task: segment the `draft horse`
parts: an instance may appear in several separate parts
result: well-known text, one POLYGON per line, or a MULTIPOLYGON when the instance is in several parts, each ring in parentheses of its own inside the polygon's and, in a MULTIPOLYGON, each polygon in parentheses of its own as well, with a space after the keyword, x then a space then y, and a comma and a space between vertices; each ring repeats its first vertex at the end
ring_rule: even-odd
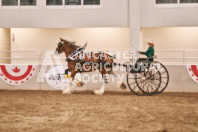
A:
MULTIPOLYGON (((68 86, 64 88, 63 89, 63 94, 71 94, 71 88, 74 82, 74 78, 76 74, 76 73, 81 72, 79 73, 86 72, 91 72, 97 70, 101 73, 103 78, 103 82, 102 87, 98 90, 94 90, 94 93, 100 95, 102 95, 104 92, 105 88, 105 84, 109 83, 108 82, 106 75, 109 74, 113 75, 116 77, 117 77, 114 73, 112 69, 112 64, 114 63, 113 58, 112 56, 106 53, 102 52, 91 52, 89 53, 81 59, 79 56, 74 60, 68 59, 65 60, 68 62, 68 68, 71 73, 71 77, 69 80, 68 86), (89 67, 83 66, 86 62, 87 65, 87 63, 90 64, 89 67), (76 69, 77 65, 78 66, 78 68, 80 63, 80 68, 76 69), (108 63, 109 67, 104 65, 108 63)), ((76 51, 76 49, 80 48, 75 43, 75 42, 70 41, 60 38, 60 43, 59 41, 56 49, 56 53, 60 54, 64 52, 66 57, 66 58, 76 51)), ((121 79, 120 81, 118 77, 118 84, 119 88, 124 89, 126 89, 126 86, 122 81, 121 79)), ((77 86, 82 86, 83 84, 82 82, 78 82, 77 86)))

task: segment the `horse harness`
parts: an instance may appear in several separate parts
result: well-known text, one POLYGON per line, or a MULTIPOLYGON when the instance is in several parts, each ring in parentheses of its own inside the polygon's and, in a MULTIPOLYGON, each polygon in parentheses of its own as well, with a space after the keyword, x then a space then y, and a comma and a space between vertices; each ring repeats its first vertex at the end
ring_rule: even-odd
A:
MULTIPOLYGON (((109 63, 106 61, 104 55, 105 57, 105 53, 101 51, 96 53, 98 53, 97 59, 98 57, 98 62, 89 61, 85 61, 83 60, 84 54, 83 56, 84 51, 87 46, 87 44, 86 44, 82 47, 80 47, 78 48, 67 57, 66 60, 68 62, 73 61, 81 64, 81 65, 85 63, 94 64, 105 65, 105 63, 107 67, 112 68, 113 65, 110 63, 109 63), (78 54, 79 56, 79 57, 77 60, 76 57, 78 54)), ((94 52, 91 52, 88 57, 89 58, 91 59, 92 55, 93 57, 94 52)), ((110 58, 112 61, 113 63, 114 56, 111 56, 110 58)), ((65 75, 68 75, 68 71, 65 71, 65 75)), ((61 48, 62 44, 62 43, 59 43, 61 48)), ((83 70, 78 71, 81 73, 82 71, 83 70)))

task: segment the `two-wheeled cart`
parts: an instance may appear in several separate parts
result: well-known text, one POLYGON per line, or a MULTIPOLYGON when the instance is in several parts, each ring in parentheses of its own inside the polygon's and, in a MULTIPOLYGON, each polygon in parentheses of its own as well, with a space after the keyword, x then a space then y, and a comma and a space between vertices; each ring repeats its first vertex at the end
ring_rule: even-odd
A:
POLYGON ((166 88, 169 82, 169 74, 167 69, 162 63, 155 61, 151 62, 147 61, 143 62, 141 62, 141 66, 140 67, 145 64, 148 65, 140 72, 134 72, 133 66, 128 70, 127 71, 127 83, 129 88, 134 94, 139 95, 149 95, 158 94, 164 91, 166 88))

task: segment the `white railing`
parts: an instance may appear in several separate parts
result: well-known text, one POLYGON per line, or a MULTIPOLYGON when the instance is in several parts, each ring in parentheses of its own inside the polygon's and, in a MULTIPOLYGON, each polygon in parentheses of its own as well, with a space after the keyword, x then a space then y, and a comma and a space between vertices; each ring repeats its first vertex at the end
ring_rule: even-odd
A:
MULTIPOLYGON (((198 64, 198 50, 176 50, 172 51, 168 50, 162 50, 160 51, 156 51, 156 54, 161 54, 166 53, 166 56, 164 57, 158 57, 157 60, 161 61, 169 59, 170 60, 180 60, 180 64, 179 65, 194 64, 198 64), (177 55, 171 57, 168 57, 172 55, 171 54, 177 54, 177 55), (178 56, 178 53, 179 54, 181 55, 178 56), (191 55, 188 54, 190 53, 191 55)), ((175 65, 173 62, 172 64, 175 65)), ((171 63, 169 64, 171 65, 171 63)))
MULTIPOLYGON (((172 51, 168 50, 161 50, 159 51, 155 51, 155 53, 157 56, 156 60, 166 65, 179 65, 194 64, 198 64, 198 50, 176 50, 172 51)), ((41 52, 33 51, 0 51, 0 64, 2 64, 2 62, 6 63, 6 61, 2 61, 6 59, 8 64, 17 64, 16 61, 16 60, 20 60, 18 64, 24 63, 27 64, 31 63, 38 64, 42 64, 43 59, 48 59, 46 58, 52 59, 49 57, 45 57, 45 52, 47 51, 39 51, 41 52), (2 55, 2 54, 6 54, 7 55, 2 55), (19 55, 22 54, 24 55, 19 55)), ((57 57, 59 58, 65 62, 65 58, 64 53, 61 57, 57 57)), ((126 61, 126 58, 122 58, 122 57, 117 61, 126 61)), ((137 51, 128 51, 134 53, 137 51)), ((111 51, 106 51, 109 52, 111 51)))

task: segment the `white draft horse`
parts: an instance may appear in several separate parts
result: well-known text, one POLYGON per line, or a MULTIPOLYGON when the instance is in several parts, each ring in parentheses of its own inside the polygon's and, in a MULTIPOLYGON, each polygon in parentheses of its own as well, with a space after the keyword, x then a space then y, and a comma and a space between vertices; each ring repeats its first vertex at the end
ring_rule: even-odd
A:
MULTIPOLYGON (((84 56, 82 60, 78 57, 77 56, 76 60, 69 60, 65 59, 68 61, 68 68, 71 73, 71 77, 69 80, 68 86, 65 88, 63 88, 63 94, 71 94, 71 88, 73 84, 74 76, 75 78, 76 73, 80 72, 91 72, 97 70, 102 74, 103 79, 103 83, 102 87, 98 90, 94 90, 94 93, 100 95, 102 95, 104 92, 105 88, 105 84, 109 82, 108 81, 106 77, 107 74, 112 74, 116 76, 114 77, 117 77, 114 73, 112 69, 113 59, 114 58, 110 55, 106 53, 102 52, 91 52, 87 54, 89 55, 84 56), (82 65, 86 63, 86 64, 89 63, 90 64, 88 68, 85 68, 87 67, 82 65), (79 63, 81 67, 80 69, 76 69, 77 64, 79 67, 79 63), (103 65, 108 64, 109 66, 106 65, 106 67, 103 65)), ((60 38, 60 41, 57 46, 56 51, 59 54, 64 52, 66 57, 66 58, 72 54, 79 46, 76 45, 75 42, 73 42, 60 38)), ((120 80, 117 78, 118 80, 118 82, 119 88, 124 89, 126 89, 126 85, 120 80)), ((82 86, 83 84, 82 82, 78 82, 77 86, 82 86)))

